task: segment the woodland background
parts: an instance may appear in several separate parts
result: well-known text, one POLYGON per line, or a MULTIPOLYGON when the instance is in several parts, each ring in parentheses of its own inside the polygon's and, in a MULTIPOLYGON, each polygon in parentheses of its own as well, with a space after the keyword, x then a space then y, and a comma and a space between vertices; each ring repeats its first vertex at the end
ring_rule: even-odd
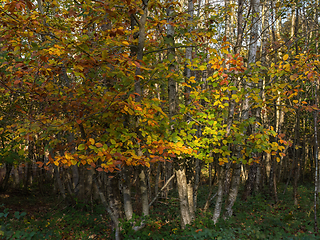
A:
MULTIPOLYGON (((300 208, 303 187, 307 182, 310 196, 308 205, 312 228, 307 231, 299 228, 303 233, 314 234, 318 232, 317 221, 319 141, 319 4, 319 0, 272 1, 254 0, 222 1, 200 0, 141 0, 111 1, 89 0, 17 1, 1 0, 0 5, 0 163, 1 168, 0 183, 2 196, 9 196, 14 192, 29 194, 35 190, 45 196, 54 193, 50 201, 62 200, 64 206, 81 205, 89 209, 95 204, 102 204, 106 211, 112 238, 119 239, 143 231, 158 221, 160 228, 166 220, 160 223, 149 209, 177 200, 179 231, 187 230, 205 214, 213 226, 234 217, 234 205, 238 202, 245 204, 257 195, 275 204, 281 203, 280 194, 290 190, 291 205, 300 208)), ((6 219, 10 211, 3 206, 1 235, 8 230, 12 237, 15 232, 6 219)), ((24 217, 17 212, 16 218, 24 217)))

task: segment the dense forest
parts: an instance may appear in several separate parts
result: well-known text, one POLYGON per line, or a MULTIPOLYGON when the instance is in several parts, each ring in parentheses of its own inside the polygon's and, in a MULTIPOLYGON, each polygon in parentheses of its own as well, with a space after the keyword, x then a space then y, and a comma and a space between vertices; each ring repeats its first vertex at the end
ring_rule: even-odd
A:
MULTIPOLYGON (((165 223, 170 211, 169 204, 177 204, 177 224, 172 233, 187 231, 203 218, 208 219, 209 225, 214 226, 235 217, 234 207, 238 204, 247 204, 256 198, 276 206, 289 190, 290 207, 299 208, 307 202, 301 202, 304 194, 309 194, 308 215, 310 229, 299 228, 300 232, 316 235, 318 231, 317 215, 319 184, 319 86, 320 82, 319 39, 319 0, 137 0, 53 0, 49 1, 1 0, 0 5, 0 186, 2 197, 15 193, 23 194, 20 200, 33 192, 50 196, 51 201, 60 201, 60 208, 82 204, 78 211, 90 211, 94 205, 103 206, 106 226, 110 229, 109 237, 116 239, 134 239, 135 234, 150 232, 143 239, 154 239, 150 229, 161 228, 165 223), (158 208, 164 213, 164 219, 160 222, 153 212, 158 208), (301 189, 308 184, 308 193, 301 189)), ((10 228, 12 237, 15 231, 7 219, 0 220, 0 237, 10 228)), ((10 210, 1 204, 0 219, 9 216, 10 210)), ((195 233, 205 233, 202 228, 196 227, 195 233)), ((15 218, 29 217, 15 212, 15 218)))

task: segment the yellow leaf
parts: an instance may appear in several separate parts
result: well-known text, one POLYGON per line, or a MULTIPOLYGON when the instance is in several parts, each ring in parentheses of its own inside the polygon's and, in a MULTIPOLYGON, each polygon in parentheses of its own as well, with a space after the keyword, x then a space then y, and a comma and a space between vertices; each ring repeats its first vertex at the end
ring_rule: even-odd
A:
POLYGON ((65 158, 69 160, 73 158, 72 157, 69 153, 65 153, 65 158))
POLYGON ((58 161, 54 161, 54 164, 57 166, 59 166, 59 162, 58 161))
POLYGON ((92 146, 93 144, 94 146, 95 140, 94 139, 90 138, 89 140, 92 146))
POLYGON ((189 78, 189 82, 193 83, 197 82, 195 80, 195 77, 193 76, 189 78))
POLYGON ((105 59, 107 58, 108 54, 107 50, 103 50, 102 53, 102 58, 105 59))
POLYGON ((276 158, 277 162, 280 162, 280 158, 278 157, 276 158))
POLYGON ((286 71, 290 71, 290 64, 288 63, 283 66, 283 67, 286 71))
POLYGON ((200 70, 202 71, 206 70, 206 66, 200 66, 199 69, 200 70))
POLYGON ((289 57, 288 53, 287 55, 286 53, 283 57, 283 60, 286 61, 289 57))

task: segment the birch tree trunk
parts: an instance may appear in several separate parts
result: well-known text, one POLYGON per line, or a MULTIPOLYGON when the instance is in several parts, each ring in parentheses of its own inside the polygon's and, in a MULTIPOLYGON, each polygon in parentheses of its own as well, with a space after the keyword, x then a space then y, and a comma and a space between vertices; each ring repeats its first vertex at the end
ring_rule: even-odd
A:
POLYGON ((182 167, 182 168, 176 170, 177 187, 178 189, 180 206, 181 222, 181 228, 184 229, 185 229, 186 225, 191 223, 192 219, 189 208, 189 203, 188 194, 189 188, 187 184, 187 181, 185 168, 182 167))
MULTIPOLYGON (((231 183, 230 188, 226 202, 225 211, 223 218, 225 219, 231 216, 232 216, 233 211, 232 209, 235 202, 238 194, 238 190, 240 182, 241 167, 241 163, 235 163, 234 165, 231 183)), ((243 11, 244 1, 242 0, 238 0, 238 13, 237 34, 236 47, 234 48, 235 54, 239 53, 241 51, 241 47, 243 39, 243 11)), ((227 122, 227 135, 229 135, 230 134, 231 126, 233 122, 233 118, 235 107, 235 102, 231 101, 229 110, 229 114, 227 122)), ((219 197, 220 198, 218 193, 217 204, 218 202, 219 197)), ((231 160, 229 160, 229 164, 231 164, 231 160)), ((238 79, 234 80, 238 82, 238 79)), ((219 194, 219 189, 218 192, 219 194)))
POLYGON ((294 143, 293 165, 293 195, 294 205, 298 205, 298 194, 297 185, 299 176, 298 172, 298 151, 299 139, 298 141, 299 136, 300 126, 300 113, 299 108, 296 112, 296 123, 294 131, 295 136, 294 143))
MULTIPOLYGON (((143 54, 146 34, 145 32, 145 28, 148 12, 148 1, 142 1, 144 11, 140 18, 138 25, 139 25, 139 36, 137 50, 137 60, 142 62, 143 58, 143 54)), ((145 168, 147 167, 141 166, 139 176, 140 182, 140 186, 142 205, 142 211, 145 217, 149 215, 148 195, 147 184, 147 179, 145 173, 145 168)), ((139 94, 137 95, 136 96, 136 101, 139 102, 141 101, 143 92, 140 81, 135 82, 135 92, 139 94)), ((137 149, 137 155, 141 157, 143 153, 139 145, 139 149, 137 149)), ((137 66, 136 71, 136 75, 141 75, 141 68, 137 66)), ((137 119, 137 124, 136 128, 138 129, 139 121, 139 119, 137 119)))
POLYGON ((218 186, 217 197, 214 211, 212 221, 213 219, 213 221, 215 225, 220 217, 220 216, 223 200, 223 193, 224 181, 225 171, 224 166, 220 166, 219 179, 218 186))
MULTIPOLYGON (((314 145, 314 151, 315 169, 315 173, 314 177, 315 181, 314 185, 315 189, 314 194, 314 230, 317 234, 318 232, 317 211, 317 207, 318 189, 318 180, 319 182, 318 175, 318 159, 319 155, 318 150, 319 152, 318 135, 318 114, 319 114, 318 110, 314 110, 314 140, 315 138, 314 145)), ((318 108, 319 104, 318 97, 319 86, 319 82, 318 78, 315 82, 316 85, 314 91, 315 104, 318 108)))
POLYGON ((127 220, 129 220, 132 218, 133 214, 133 210, 131 198, 130 180, 130 176, 128 167, 123 167, 121 171, 122 183, 122 190, 123 198, 124 212, 127 220))
MULTIPOLYGON (((193 168, 195 167, 194 162, 195 162, 193 158, 187 158, 183 164, 185 166, 184 170, 187 178, 186 179, 186 186, 180 186, 179 183, 177 187, 187 188, 186 197, 187 197, 188 201, 188 207, 187 211, 188 211, 191 219, 190 220, 186 220, 187 224, 190 224, 193 218, 194 220, 195 216, 195 208, 194 210, 195 205, 194 200, 197 198, 194 194, 194 187, 193 182, 194 184, 195 175, 194 177, 195 172, 193 168)), ((188 0, 188 15, 189 13, 188 21, 192 22, 194 17, 194 7, 193 0, 188 0)), ((193 47, 187 47, 186 50, 186 58, 188 62, 192 63, 192 53, 193 47)), ((190 99, 189 94, 190 96, 191 88, 186 86, 185 90, 186 94, 185 97, 185 101, 186 105, 190 104, 190 99)), ((185 68, 186 76, 186 82, 190 85, 189 79, 192 77, 192 72, 190 68, 186 66, 185 68)), ((191 34, 193 27, 189 27, 187 31, 191 34)), ((188 115, 186 121, 190 121, 189 117, 188 115)), ((192 39, 190 39, 190 42, 192 42, 192 39)), ((180 182, 184 184, 184 181, 180 182)), ((182 196, 182 198, 185 198, 185 196, 182 196)))
MULTIPOLYGON (((250 36, 249 50, 248 57, 248 66, 250 69, 250 64, 255 63, 256 59, 257 49, 257 45, 259 36, 260 18, 260 0, 252 0, 250 1, 252 12, 252 24, 250 36)), ((253 188, 255 180, 256 174, 256 170, 257 166, 258 165, 254 164, 250 166, 249 171, 248 178, 246 184, 246 189, 244 193, 244 197, 246 200, 246 198, 251 192, 253 188)), ((249 94, 247 93, 244 101, 243 108, 243 114, 242 119, 246 121, 249 117, 250 106, 249 105, 249 94)), ((250 83, 246 83, 246 88, 249 90, 254 86, 250 83)))

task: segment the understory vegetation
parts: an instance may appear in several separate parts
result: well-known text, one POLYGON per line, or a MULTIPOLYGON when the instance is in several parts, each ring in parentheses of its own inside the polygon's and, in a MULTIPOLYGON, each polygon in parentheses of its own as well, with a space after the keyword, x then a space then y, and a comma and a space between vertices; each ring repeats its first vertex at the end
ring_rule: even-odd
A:
MULTIPOLYGON (((212 220, 212 207, 206 212, 202 211, 208 191, 207 187, 201 188, 199 192, 199 209, 196 215, 196 220, 184 230, 180 229, 179 210, 179 201, 175 192, 171 192, 170 197, 166 199, 162 198, 150 209, 150 214, 145 227, 141 231, 135 232, 130 228, 130 222, 121 222, 123 239, 219 239, 223 240, 234 239, 316 239, 313 224, 313 186, 308 184, 299 187, 299 200, 301 204, 294 206, 292 198, 292 189, 290 185, 284 194, 285 183, 279 186, 279 200, 276 205, 266 192, 253 196, 246 201, 238 201, 234 207, 234 216, 226 221, 222 219, 215 225, 212 220)), ((1 194, 0 223, 1 227, 0 236, 4 239, 103 239, 113 239, 112 222, 105 211, 103 206, 96 204, 84 205, 80 203, 62 208, 61 201, 50 201, 55 196, 43 195, 35 190, 25 194, 13 191, 6 194, 1 194)), ((133 219, 137 221, 138 217, 134 215, 133 219)))

